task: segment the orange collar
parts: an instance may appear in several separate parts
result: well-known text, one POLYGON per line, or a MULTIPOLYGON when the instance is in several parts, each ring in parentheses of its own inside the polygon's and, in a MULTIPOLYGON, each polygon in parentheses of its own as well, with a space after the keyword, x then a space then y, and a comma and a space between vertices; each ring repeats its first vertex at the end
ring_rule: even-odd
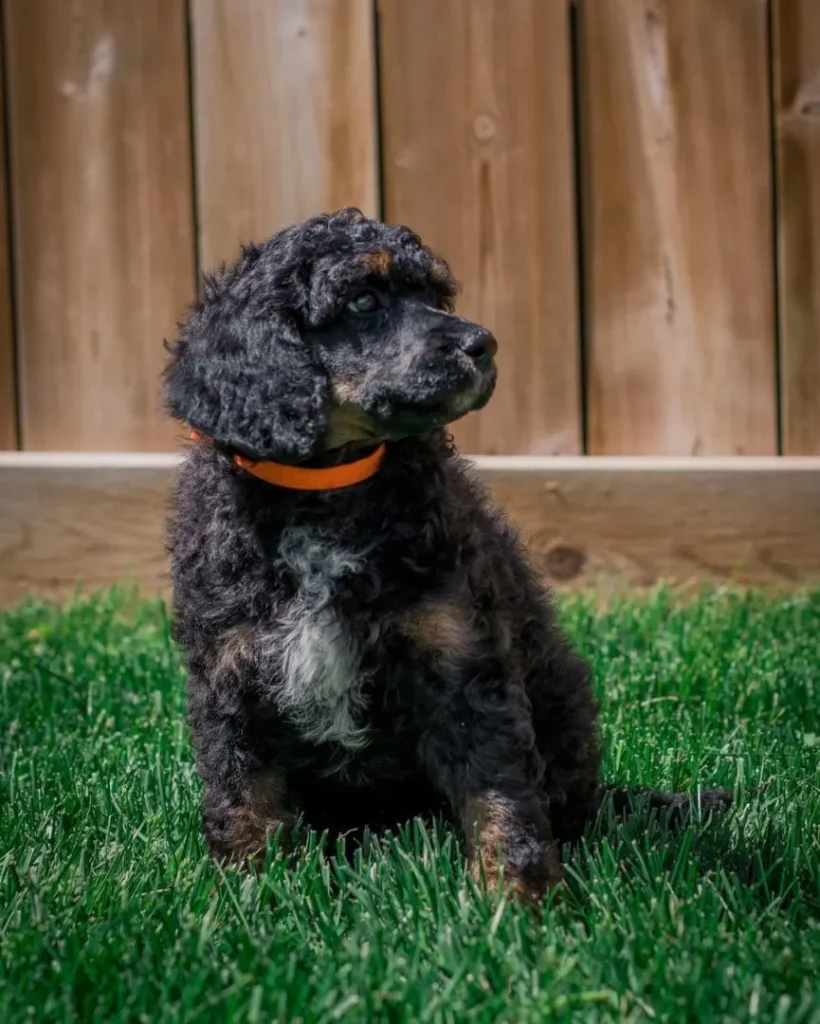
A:
MULTIPOLYGON (((319 491, 339 489, 360 483, 375 475, 382 463, 386 452, 386 446, 383 442, 376 450, 369 455, 356 461, 323 468, 311 468, 282 464, 271 461, 255 461, 246 459, 238 455, 234 455, 233 459, 236 465, 266 483, 285 488, 306 491, 319 491)), ((202 435, 195 431, 191 435, 192 440, 203 440, 202 435)))

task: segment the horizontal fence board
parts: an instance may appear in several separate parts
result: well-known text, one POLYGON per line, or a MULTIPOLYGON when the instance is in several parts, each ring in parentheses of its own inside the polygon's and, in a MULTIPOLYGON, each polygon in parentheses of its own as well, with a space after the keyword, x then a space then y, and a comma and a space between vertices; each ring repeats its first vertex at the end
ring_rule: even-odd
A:
POLYGON ((499 383, 493 400, 485 410, 454 425, 454 433, 463 449, 483 453, 575 454, 581 450, 580 370, 572 138, 570 43, 567 0, 381 0, 379 6, 384 202, 386 219, 407 224, 446 259, 463 286, 457 312, 488 326, 499 339, 499 383))
POLYGON ((580 4, 579 58, 582 198, 586 279, 588 447, 595 454, 773 454, 777 451, 772 192, 767 4, 758 0, 590 0, 580 4))
POLYGON ((194 294, 194 247, 185 0, 5 0, 5 37, 8 67, 11 186, 14 222, 22 448, 33 449, 156 450, 170 445, 174 430, 161 410, 159 376, 164 359, 163 338, 173 335, 177 319, 194 294))
MULTIPOLYGON (((681 585, 701 581, 794 588, 820 581, 820 459, 664 459, 479 458, 476 466, 497 500, 528 541, 532 556, 547 580, 558 588, 595 588, 646 587, 665 579, 681 585)), ((169 456, 99 457, 80 455, 0 455, 0 604, 11 605, 30 593, 64 599, 80 584, 87 589, 134 582, 150 593, 166 589, 167 562, 162 535, 177 460, 169 456)))
POLYGON ((374 216, 379 210, 374 26, 371 0, 191 0, 194 71, 194 98, 201 265, 206 269, 234 259, 241 243, 260 241, 286 224, 351 204, 374 216))
POLYGON ((777 217, 779 245, 781 400, 782 443, 784 454, 805 455, 820 454, 820 2, 816 0, 775 0, 773 13, 775 68, 775 121, 779 177, 777 217))

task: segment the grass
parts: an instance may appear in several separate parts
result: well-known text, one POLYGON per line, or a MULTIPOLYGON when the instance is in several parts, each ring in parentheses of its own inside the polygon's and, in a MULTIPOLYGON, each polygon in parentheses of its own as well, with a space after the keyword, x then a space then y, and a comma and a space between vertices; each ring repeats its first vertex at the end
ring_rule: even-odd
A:
POLYGON ((198 791, 183 717, 184 677, 163 606, 109 593, 78 602, 64 611, 34 603, 0 616, 0 1019, 7 1021, 511 1021, 577 1020, 820 1021, 820 693, 820 593, 783 598, 708 592, 684 608, 661 592, 598 612, 581 598, 562 602, 562 621, 593 666, 604 707, 608 778, 673 788, 720 784, 735 788, 739 809, 725 819, 702 819, 675 833, 642 814, 618 828, 608 817, 568 861, 569 891, 541 916, 478 893, 466 874, 458 842, 444 826, 412 826, 346 858, 323 856, 317 836, 307 836, 298 866, 290 870, 272 853, 259 880, 219 874, 204 857, 197 816, 198 791))

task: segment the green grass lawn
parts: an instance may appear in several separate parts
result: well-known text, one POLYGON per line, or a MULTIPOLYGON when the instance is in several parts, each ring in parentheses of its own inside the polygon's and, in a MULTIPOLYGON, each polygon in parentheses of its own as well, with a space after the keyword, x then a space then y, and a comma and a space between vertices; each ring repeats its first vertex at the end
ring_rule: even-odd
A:
POLYGON ((725 819, 699 820, 676 833, 640 814, 621 827, 603 819, 582 850, 568 855, 568 892, 542 915, 482 895, 466 876, 459 844, 447 828, 414 826, 346 859, 325 856, 311 835, 295 869, 271 855, 260 880, 219 874, 205 858, 198 824, 198 790, 183 716, 184 677, 163 606, 105 594, 61 611, 35 603, 0 616, 0 1021, 24 1021, 527 1021, 564 1020, 820 1021, 820 592, 786 599, 708 593, 683 608, 664 595, 622 602, 603 612, 578 599, 562 602, 562 622, 591 662, 603 701, 607 778, 674 788, 719 784, 735 788, 738 809, 725 819))

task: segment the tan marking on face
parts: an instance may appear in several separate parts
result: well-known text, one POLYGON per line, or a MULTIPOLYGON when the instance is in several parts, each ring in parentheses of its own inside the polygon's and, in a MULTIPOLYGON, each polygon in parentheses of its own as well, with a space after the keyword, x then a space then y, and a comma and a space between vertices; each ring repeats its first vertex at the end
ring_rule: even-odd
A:
POLYGON ((331 389, 333 400, 338 406, 347 403, 355 403, 356 399, 356 387, 355 383, 352 379, 339 378, 332 380, 331 389))
POLYGON ((402 620, 400 626, 401 632, 429 657, 434 665, 442 666, 455 663, 469 657, 473 644, 473 633, 469 617, 461 604, 453 599, 421 604, 412 607, 402 620))
POLYGON ((373 421, 353 402, 344 402, 329 409, 325 440, 326 448, 331 449, 354 443, 381 440, 377 437, 373 421))
POLYGON ((436 257, 433 261, 428 275, 430 280, 435 283, 439 283, 447 280, 452 276, 448 265, 443 259, 436 257))
POLYGON ((360 263, 373 274, 384 277, 388 275, 393 262, 393 254, 388 250, 380 250, 375 252, 364 254, 360 259, 360 263))

